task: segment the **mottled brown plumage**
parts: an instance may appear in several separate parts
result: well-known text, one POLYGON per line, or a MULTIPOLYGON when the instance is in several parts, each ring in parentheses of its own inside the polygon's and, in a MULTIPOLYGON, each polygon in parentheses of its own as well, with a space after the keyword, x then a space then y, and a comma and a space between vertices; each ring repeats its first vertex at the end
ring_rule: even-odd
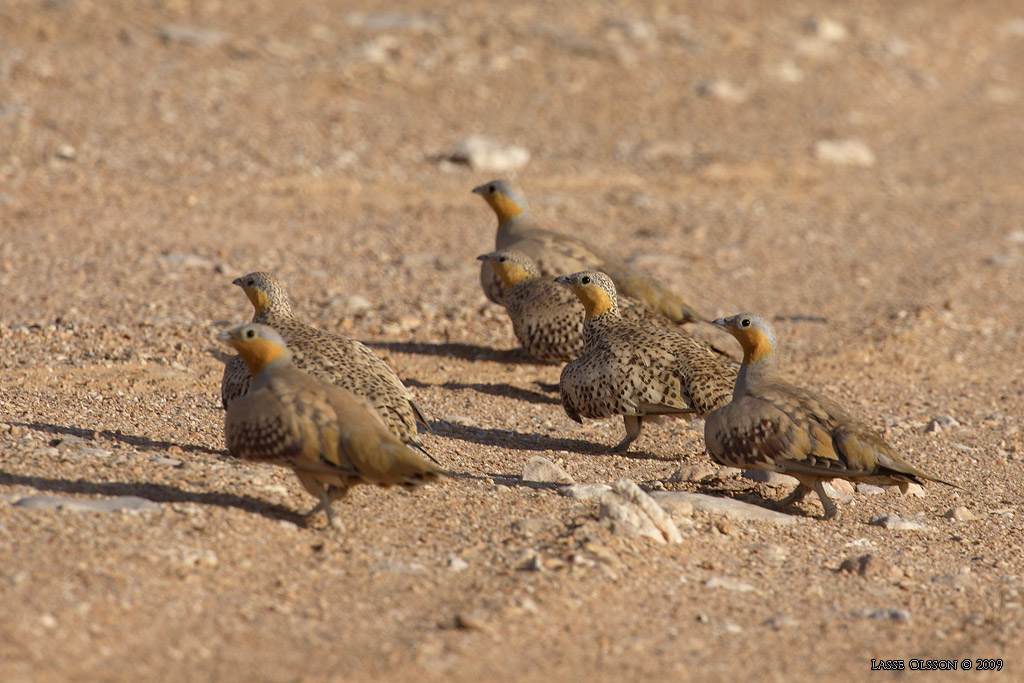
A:
MULTIPOLYGON (((535 264, 525 253, 513 249, 496 251, 477 257, 493 269, 501 283, 506 310, 512 323, 514 333, 528 355, 538 360, 550 362, 565 362, 577 358, 583 351, 584 307, 567 287, 555 282, 554 278, 539 275, 535 264)), ((618 302, 622 317, 641 325, 665 327, 671 323, 631 297, 620 297, 618 302)))
POLYGON ((249 323, 222 333, 219 337, 237 350, 253 377, 249 390, 227 406, 224 437, 231 456, 254 462, 264 462, 292 468, 307 491, 320 501, 309 515, 324 509, 331 525, 338 523, 331 504, 355 484, 368 483, 383 486, 420 484, 435 478, 445 471, 420 457, 393 434, 363 399, 333 384, 322 381, 296 367, 282 337, 269 326, 249 323))
MULTIPOLYGON (((289 346, 296 366, 325 381, 333 383, 366 399, 388 427, 404 442, 426 452, 417 434, 417 422, 427 427, 426 418, 408 390, 390 367, 366 346, 345 336, 322 331, 300 321, 294 316, 288 296, 282 283, 270 273, 254 272, 233 281, 247 294, 255 309, 252 322, 270 326, 278 332, 289 346)), ((245 394, 250 385, 250 372, 240 357, 234 357, 226 364, 221 385, 222 403, 226 409, 233 400, 245 394)))
POLYGON ((614 451, 623 451, 639 436, 644 418, 662 415, 695 414, 703 416, 729 401, 737 372, 737 367, 694 338, 674 332, 641 325, 624 320, 618 311, 614 284, 605 274, 594 271, 585 271, 557 278, 558 282, 569 286, 585 307, 584 339, 585 351, 580 357, 566 365, 561 374, 560 391, 563 405, 570 418, 582 423, 582 417, 598 418, 623 415, 626 435, 615 447, 614 451))
POLYGON ((871 428, 853 418, 836 402, 788 383, 778 377, 775 349, 776 339, 774 331, 766 321, 751 314, 742 314, 714 321, 735 336, 743 347, 744 357, 731 402, 708 415, 705 430, 705 439, 709 455, 722 465, 773 471, 796 477, 801 484, 782 504, 786 506, 801 500, 812 491, 817 494, 825 510, 825 519, 835 518, 839 512, 822 487, 822 482, 834 478, 905 487, 910 482, 923 484, 925 480, 943 482, 908 463, 871 428))
MULTIPOLYGON (((589 244, 582 239, 542 228, 531 213, 525 196, 506 182, 495 180, 472 189, 484 198, 497 216, 498 226, 495 243, 495 250, 516 249, 533 259, 539 275, 552 277, 589 269, 600 270, 610 276, 620 294, 638 299, 653 310, 675 322, 681 323, 708 320, 661 282, 607 252, 589 244)), ((502 290, 498 276, 484 263, 481 268, 481 282, 485 295, 492 301, 503 305, 502 290)))

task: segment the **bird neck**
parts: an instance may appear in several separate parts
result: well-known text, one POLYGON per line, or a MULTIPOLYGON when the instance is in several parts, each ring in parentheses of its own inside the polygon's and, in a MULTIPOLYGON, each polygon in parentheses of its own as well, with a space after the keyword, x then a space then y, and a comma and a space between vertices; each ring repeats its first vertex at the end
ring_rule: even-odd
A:
POLYGON ((486 200, 496 215, 500 226, 513 219, 523 214, 527 211, 526 207, 520 205, 501 192, 493 194, 487 195, 486 200))
POLYGON ((739 370, 734 390, 734 399, 743 396, 751 385, 755 385, 764 379, 774 377, 777 371, 776 357, 774 353, 763 356, 754 361, 749 361, 747 353, 745 349, 744 360, 739 370))
POLYGON ((617 302, 603 288, 593 285, 573 286, 573 291, 585 308, 585 321, 592 321, 606 315, 618 315, 617 302))
POLYGON ((259 339, 248 343, 242 348, 238 349, 240 355, 254 378, 270 364, 282 358, 290 358, 291 354, 287 349, 278 344, 267 340, 259 339))
POLYGON ((254 313, 253 322, 261 322, 272 316, 285 317, 291 314, 290 303, 286 300, 272 299, 264 290, 253 288, 249 288, 244 291, 254 307, 254 313))
POLYGON ((518 264, 510 262, 504 262, 502 263, 490 263, 491 266, 498 276, 502 283, 504 289, 508 289, 531 276, 531 273, 518 264))

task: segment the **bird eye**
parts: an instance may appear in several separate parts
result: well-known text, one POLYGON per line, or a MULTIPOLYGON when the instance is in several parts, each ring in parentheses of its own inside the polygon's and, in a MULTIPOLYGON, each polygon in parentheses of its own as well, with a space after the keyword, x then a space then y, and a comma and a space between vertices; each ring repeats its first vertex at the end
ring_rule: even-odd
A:
POLYGON ((750 326, 751 322, 749 318, 744 318, 740 323, 742 327, 746 327, 750 326))
POLYGON ((592 279, 588 276, 583 276, 580 280, 582 284, 590 284, 592 279))
POLYGON ((245 336, 250 339, 254 338, 256 335, 255 336, 255 331, 251 329, 247 330, 246 331, 245 336))
POLYGON ((506 262, 507 258, 504 256, 502 256, 498 258, 498 262, 506 262))
POLYGON ((488 192, 493 194, 494 193, 496 192, 496 186, 492 184, 488 186, 488 192))

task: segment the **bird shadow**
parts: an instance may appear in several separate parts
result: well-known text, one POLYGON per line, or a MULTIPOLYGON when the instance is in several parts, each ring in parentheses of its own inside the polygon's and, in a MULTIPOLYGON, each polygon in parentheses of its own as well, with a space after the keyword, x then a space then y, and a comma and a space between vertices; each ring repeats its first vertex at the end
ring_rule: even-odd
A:
POLYGON ((457 358, 474 361, 487 361, 510 364, 545 364, 528 357, 521 348, 505 349, 499 349, 458 342, 430 343, 414 342, 382 342, 370 341, 364 343, 368 346, 394 352, 425 355, 431 355, 450 358, 457 358))
POLYGON ((422 388, 434 386, 439 386, 449 390, 471 389, 484 394, 499 396, 521 400, 526 402, 558 405, 560 401, 556 398, 542 393, 504 383, 489 384, 481 383, 465 383, 451 381, 436 385, 415 380, 406 380, 405 385, 422 388))
POLYGON ((252 497, 223 493, 189 491, 173 486, 148 482, 92 482, 84 480, 73 480, 16 474, 0 470, 0 485, 23 485, 42 491, 107 496, 138 496, 157 503, 193 503, 228 508, 237 508, 272 519, 289 521, 301 526, 306 523, 306 516, 288 508, 252 497))
POLYGON ((548 436, 534 432, 517 432, 512 430, 467 426, 443 420, 436 420, 431 424, 435 435, 477 444, 529 451, 568 451, 584 455, 605 456, 613 455, 632 459, 647 460, 672 461, 679 460, 676 456, 662 456, 645 451, 634 450, 624 453, 612 453, 608 446, 583 440, 548 436))
POLYGON ((222 455, 227 452, 223 449, 214 449, 206 446, 195 444, 187 444, 151 439, 146 437, 124 433, 119 430, 99 430, 65 426, 45 423, 26 423, 12 422, 8 424, 27 428, 34 431, 58 435, 73 436, 88 440, 94 440, 98 437, 108 440, 126 444, 144 450, 168 450, 172 447, 176 447, 186 452, 222 455))

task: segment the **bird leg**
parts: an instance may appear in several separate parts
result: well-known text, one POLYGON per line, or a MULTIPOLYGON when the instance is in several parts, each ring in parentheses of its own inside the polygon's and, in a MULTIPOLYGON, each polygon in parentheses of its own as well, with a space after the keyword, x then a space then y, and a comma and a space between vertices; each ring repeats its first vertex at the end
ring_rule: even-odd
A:
POLYGON ((335 528, 342 529, 343 525, 332 505, 333 501, 344 494, 344 489, 340 495, 333 491, 330 486, 323 486, 320 496, 320 500, 316 506, 308 512, 305 516, 307 520, 311 519, 315 514, 321 511, 325 512, 327 516, 327 524, 328 528, 335 528))
POLYGON ((837 519, 839 512, 837 507, 834 503, 827 495, 823 487, 823 481, 820 479, 815 481, 814 486, 814 491, 818 496, 825 510, 824 519, 828 520, 837 519))
POLYGON ((626 432, 625 437, 611 449, 611 452, 618 453, 625 452, 633 441, 640 435, 642 426, 641 416, 632 415, 623 415, 624 424, 626 432))
POLYGON ((779 506, 784 509, 792 506, 802 501, 811 493, 813 489, 800 482, 791 494, 779 502, 779 506))

